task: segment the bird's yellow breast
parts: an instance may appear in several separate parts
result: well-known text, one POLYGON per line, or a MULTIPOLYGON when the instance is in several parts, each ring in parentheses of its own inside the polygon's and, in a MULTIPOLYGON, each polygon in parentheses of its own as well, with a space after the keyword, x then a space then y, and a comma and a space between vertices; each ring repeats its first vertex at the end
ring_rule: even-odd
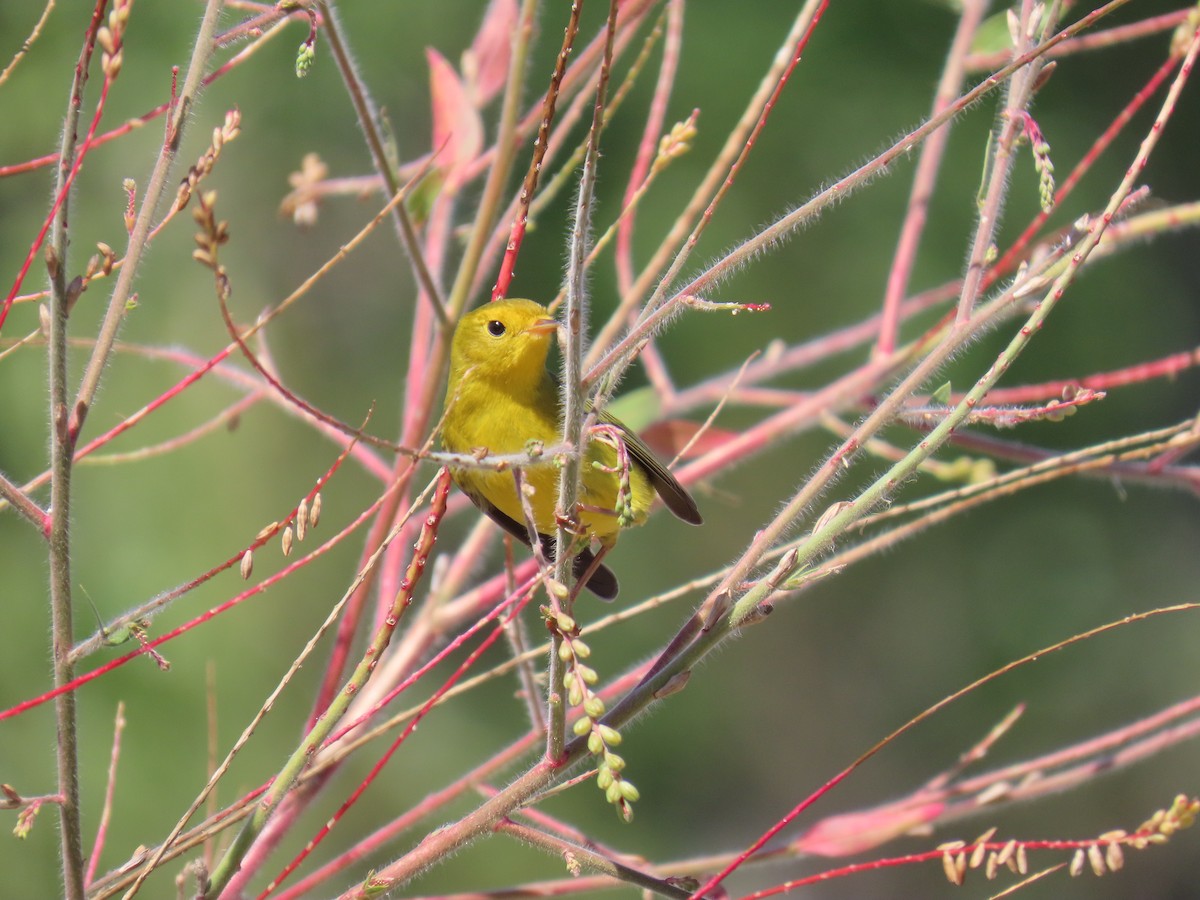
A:
MULTIPOLYGON (((454 452, 470 453, 484 447, 491 454, 523 453, 533 441, 549 447, 560 441, 558 389, 548 374, 535 390, 519 397, 473 372, 466 372, 451 387, 452 415, 448 416, 443 431, 443 446, 454 452)), ((617 450, 601 436, 589 442, 583 465, 579 520, 587 534, 607 544, 612 541, 621 527, 617 515, 620 486, 618 464, 617 450)), ((528 519, 517 492, 513 472, 478 468, 459 468, 453 475, 463 491, 481 497, 518 523, 528 519)), ((554 535, 557 524, 555 516, 560 474, 558 467, 548 462, 524 468, 522 474, 537 532, 554 535)), ((649 480, 637 465, 629 464, 629 498, 633 524, 644 522, 655 494, 649 480)))

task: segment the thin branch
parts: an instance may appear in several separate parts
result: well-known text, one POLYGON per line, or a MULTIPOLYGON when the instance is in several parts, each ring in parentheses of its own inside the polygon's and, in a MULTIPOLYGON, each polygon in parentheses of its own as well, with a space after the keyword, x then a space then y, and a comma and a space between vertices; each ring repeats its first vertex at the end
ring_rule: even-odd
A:
MULTIPOLYGON (((950 134, 950 121, 945 126, 932 134, 923 147, 915 172, 907 209, 886 287, 875 353, 886 355, 895 350, 902 301, 906 295, 911 273, 928 213, 928 206, 950 134)), ((987 0, 970 0, 962 5, 962 13, 935 96, 931 116, 935 116, 949 105, 960 91, 964 76, 964 60, 988 5, 987 0)))
MULTIPOLYGON (((240 860, 281 800, 294 787, 296 780, 308 763, 312 754, 338 722, 356 691, 351 690, 336 699, 322 722, 310 729, 268 789, 268 794, 255 805, 255 810, 213 872, 211 893, 217 894, 237 870, 240 860)), ((327 616, 322 625, 311 638, 203 788, 163 842, 139 872, 123 900, 130 900, 161 861, 175 839, 229 768, 237 754, 253 734, 258 724, 274 705, 276 699, 302 665, 315 650, 319 641, 336 620, 357 585, 352 584, 327 616)), ((351 682, 361 686, 369 676, 382 649, 387 644, 396 625, 395 621, 378 629, 364 658, 351 677, 351 682)), ((435 534, 443 512, 449 482, 447 476, 439 481, 435 508, 430 517, 435 534)), ((411 594, 396 598, 396 619, 410 603, 411 594)), ((372 563, 377 562, 390 542, 385 542, 372 556, 372 563)), ((410 517, 425 497, 424 492, 409 510, 410 517)), ((402 523, 392 531, 392 538, 399 534, 402 523)), ((356 583, 365 573, 360 572, 356 583)))
MULTIPOLYGON (((333 6, 326 0, 320 0, 317 5, 324 23, 324 29, 371 154, 374 165, 383 180, 389 195, 393 196, 401 189, 397 174, 393 169, 378 126, 378 113, 363 81, 359 76, 333 6)), ((415 277, 429 301, 443 329, 449 329, 451 323, 440 293, 424 259, 420 244, 410 217, 403 206, 392 207, 392 215, 403 246, 412 264, 415 277)))
MULTIPOLYGON (((982 287, 986 261, 993 249, 993 242, 1010 182, 1010 172, 1015 160, 1017 141, 1023 134, 1023 117, 1032 101, 1038 74, 1044 65, 1043 58, 1034 58, 1026 69, 1015 72, 1009 81, 1005 109, 1000 113, 997 133, 989 137, 988 165, 984 172, 986 192, 979 206, 979 217, 956 312, 955 322, 960 325, 968 320, 982 287)), ((1032 0, 1023 0, 1022 11, 1019 19, 1016 52, 1025 53, 1035 41, 1034 29, 1041 27, 1040 38, 1044 37, 1057 20, 1060 4, 1056 1, 1046 9, 1044 24, 1039 25, 1042 13, 1035 12, 1032 0)))
POLYGON ((705 883, 693 896, 700 897, 720 884, 735 870, 814 803, 847 778, 864 763, 897 738, 965 696, 1017 669, 1038 661, 1047 656, 1119 628, 1165 615, 1200 610, 1200 603, 1186 603, 1156 609, 1109 622, 1054 643, 994 670, 936 702, 882 739, 793 808, 755 841, 732 862, 705 883))
POLYGON ((158 202, 162 195, 180 146, 186 122, 190 119, 213 47, 213 40, 223 0, 207 0, 183 86, 167 127, 167 137, 153 167, 142 196, 142 204, 131 232, 125 256, 125 264, 120 271, 109 302, 93 353, 88 362, 70 414, 69 430, 74 440, 79 435, 98 389, 101 376, 111 354, 119 328, 128 309, 128 301, 134 276, 147 246, 147 240, 158 202))
POLYGON ((617 861, 581 844, 569 841, 524 824, 505 819, 497 825, 496 830, 565 861, 573 873, 577 874, 585 868, 606 875, 619 882, 624 882, 662 896, 687 900, 689 892, 664 880, 617 861))
MULTIPOLYGON (((1071 39, 1057 46, 1049 55, 1051 60, 1090 50, 1101 49, 1128 43, 1134 39, 1151 36, 1176 28, 1194 13, 1194 5, 1182 9, 1071 39)), ((970 72, 989 71, 1010 61, 1014 55, 1010 49, 994 53, 972 54, 966 60, 970 72)))
MULTIPOLYGON (((1074 279, 1133 188, 1175 107, 1176 100, 1191 71, 1185 60, 1151 129, 1100 219, 1087 222, 1085 235, 1073 252, 1068 263, 1000 356, 954 409, 934 430, 900 461, 850 503, 816 527, 801 551, 796 565, 805 566, 838 535, 868 512, 915 472, 919 464, 943 444, 987 394, 1040 329, 1074 279)), ((832 477, 831 464, 835 466, 861 446, 863 441, 893 416, 897 405, 927 378, 974 329, 954 327, 955 338, 943 342, 942 346, 930 354, 897 389, 890 394, 822 468, 832 477)), ((761 531, 757 540, 777 537, 816 496, 816 492, 826 481, 813 478, 793 499, 771 525, 761 531)), ((754 588, 740 599, 731 614, 734 623, 758 604, 754 588)), ((1189 60, 1193 59, 1200 45, 1200 31, 1189 48, 1189 60)), ((749 567, 739 566, 736 572, 742 578, 749 567)), ((726 580, 726 590, 738 582, 733 578, 726 580)))
POLYGON ((530 205, 535 194, 555 115, 556 106, 568 62, 578 31, 582 0, 573 0, 567 25, 564 31, 563 43, 557 56, 552 76, 543 101, 541 118, 530 163, 519 196, 517 212, 510 230, 510 235, 497 280, 492 290, 492 301, 506 296, 515 268, 516 261, 524 237, 530 205))
POLYGON ((19 63, 32 47, 39 37, 48 18, 55 5, 55 0, 46 0, 41 15, 20 47, 15 53, 13 58, 0 74, 0 87, 6 82, 19 63))
POLYGON ((634 205, 633 199, 644 187, 643 183, 651 172, 651 164, 658 154, 658 144, 681 56, 684 10, 683 0, 668 0, 665 14, 667 19, 662 61, 635 160, 623 198, 615 258, 618 286, 621 297, 631 294, 633 285, 633 235, 636 219, 633 215, 625 217, 625 211, 634 205))
POLYGON ((513 36, 512 53, 502 104, 497 134, 495 159, 489 169, 479 204, 474 214, 471 232, 448 299, 449 314, 455 319, 461 314, 497 217, 506 182, 516 156, 519 109, 525 81, 525 74, 538 4, 537 0, 523 0, 517 27, 513 36))
MULTIPOLYGON (((615 347, 609 348, 624 320, 652 284, 657 284, 646 303, 641 321, 645 323, 652 318, 647 313, 660 313, 653 321, 660 319, 666 308, 661 299, 682 269, 720 202, 747 158, 796 66, 829 0, 806 0, 737 126, 732 130, 723 147, 688 206, 677 219, 670 233, 635 283, 631 292, 623 296, 619 314, 614 316, 596 338, 592 357, 607 349, 605 356, 592 365, 585 382, 590 387, 605 372, 615 372, 618 363, 627 364, 636 348, 635 332, 627 336, 615 347), (667 256, 673 251, 676 255, 667 267, 667 256), (684 239, 690 222, 694 224, 684 239), (664 265, 668 271, 659 277, 664 265)), ((694 281, 692 293, 699 293, 698 287, 694 281)))
MULTIPOLYGON (((395 753, 415 731, 419 724, 439 701, 503 634, 509 622, 518 617, 532 594, 530 587, 513 595, 513 602, 505 609, 496 609, 497 617, 504 616, 431 695, 401 734, 397 736, 373 766, 368 774, 341 804, 335 813, 306 844, 304 849, 293 858, 270 883, 262 896, 268 894, 300 865, 374 782, 395 753)), ((392 691, 384 702, 417 681, 433 665, 429 665, 420 673, 416 673, 392 691)), ((329 746, 356 728, 359 723, 353 722, 326 739, 325 746, 329 746)), ((408 573, 416 582, 417 566, 423 566, 426 560, 413 560, 408 573)), ((465 642, 467 635, 463 635, 463 641, 452 642, 441 657, 465 642)), ((428 530, 423 528, 419 542, 429 543, 428 530)), ((449 485, 448 469, 443 469, 446 491, 449 485)), ((442 495, 442 514, 445 509, 442 495)), ((433 514, 426 521, 433 522, 433 514)))
POLYGON ((5 500, 36 528, 43 536, 48 537, 51 529, 51 520, 48 514, 37 505, 22 489, 0 473, 0 499, 5 500))
MULTIPOLYGON (((70 533, 72 459, 75 440, 69 429, 67 349, 68 321, 73 300, 78 297, 79 279, 68 288, 64 271, 67 263, 69 186, 80 162, 75 159, 78 123, 89 66, 107 2, 97 0, 75 71, 65 118, 55 196, 59 205, 55 212, 46 259, 52 293, 48 357, 50 394, 49 417, 51 464, 51 510, 49 552, 52 653, 55 687, 60 688, 73 680, 74 668, 69 652, 74 639, 70 533)), ((62 801, 59 805, 61 860, 64 882, 64 896, 69 900, 83 900, 86 888, 82 843, 76 704, 73 692, 64 691, 55 698, 57 780, 62 801)))
MULTIPOLYGON (((72 691, 144 654, 152 654, 155 648, 172 640, 209 621, 259 594, 304 568, 341 543, 361 526, 386 500, 391 492, 385 492, 333 537, 309 553, 253 586, 154 639, 147 641, 138 648, 110 661, 64 685, 57 686, 50 692, 23 702, 0 712, 0 721, 17 716, 65 692, 72 691)), ((240 551, 225 562, 183 585, 157 596, 132 613, 128 613, 102 628, 98 634, 81 642, 72 652, 72 661, 77 660, 103 646, 112 646, 127 640, 140 615, 153 611, 224 571, 232 568, 244 560, 245 551, 240 551)), ((265 528, 250 546, 256 548, 279 534, 283 526, 277 522, 265 528)))
POLYGON ((115 790, 117 766, 120 757, 121 739, 126 724, 124 701, 119 701, 117 706, 108 774, 100 821, 97 827, 95 840, 89 855, 87 869, 85 876, 85 885, 90 886, 95 876, 99 859, 102 855, 111 817, 115 790))
MULTIPOLYGON (((139 116, 130 118, 120 125, 100 135, 89 136, 83 147, 89 151, 132 132, 174 108, 174 99, 163 103, 139 116)), ((287 18, 281 18, 228 61, 217 68, 202 80, 202 85, 206 86, 239 66, 265 46, 270 39, 281 33, 288 23, 287 18)), ((58 154, 50 154, 20 163, 0 166, 0 178, 32 171, 56 164, 60 158, 58 154)), ((295 15, 303 17, 304 12, 295 15)))
MULTIPOLYGON (((598 79, 592 118, 574 213, 566 276, 565 345, 563 354, 562 405, 562 431, 564 443, 579 448, 586 447, 585 422, 587 407, 581 383, 583 343, 587 331, 588 307, 585 279, 600 137, 603 127, 617 18, 617 0, 610 0, 606 29, 605 48, 598 79)), ((556 514, 558 524, 556 538, 558 550, 555 561, 555 580, 562 585, 570 584, 571 562, 567 549, 574 537, 567 524, 576 519, 580 482, 585 464, 580 453, 567 458, 560 473, 556 514)), ((556 632, 553 639, 547 695, 548 701, 546 759, 553 762, 560 758, 565 739, 566 697, 563 680, 566 669, 558 651, 563 637, 556 632)), ((576 23, 583 0, 575 0, 572 7, 572 22, 576 23)), ((551 601, 557 610, 559 600, 551 590, 551 601)), ((563 601, 570 614, 571 599, 563 601)))
MULTIPOLYGON (((830 207, 869 182, 890 164, 927 138, 935 130, 986 94, 1002 85, 1013 73, 1068 38, 1088 28, 1101 18, 1128 4, 1132 0, 1112 0, 1076 21, 1053 37, 1022 55, 966 93, 939 115, 933 117, 883 152, 740 244, 704 270, 674 294, 675 298, 702 294, 712 285, 729 276, 758 254, 780 242, 830 207)), ((634 329, 606 352, 603 358, 589 371, 586 383, 591 384, 606 373, 616 373, 626 366, 639 347, 674 312, 674 304, 664 303, 652 312, 644 313, 634 329)), ((659 280, 660 287, 667 284, 666 278, 659 280)), ((641 277, 635 288, 643 286, 641 277)))

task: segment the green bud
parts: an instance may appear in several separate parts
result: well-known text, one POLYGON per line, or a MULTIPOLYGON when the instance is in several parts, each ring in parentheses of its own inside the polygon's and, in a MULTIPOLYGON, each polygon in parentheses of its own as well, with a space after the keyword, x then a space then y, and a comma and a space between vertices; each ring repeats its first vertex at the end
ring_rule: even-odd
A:
POLYGON ((601 698, 592 694, 583 704, 584 710, 590 717, 597 718, 602 717, 605 711, 605 706, 601 698))
POLYGON ((296 60, 295 67, 295 73, 298 78, 302 78, 306 76, 312 65, 315 58, 315 48, 306 41, 300 46, 296 60))
POLYGON ((613 784, 614 778, 612 772, 602 766, 598 770, 596 782, 598 787, 602 790, 606 790, 613 784))
POLYGON ((117 646, 131 639, 134 630, 129 626, 124 626, 103 632, 104 643, 109 646, 117 646))
POLYGON ((590 753, 594 755, 599 755, 604 751, 605 744, 599 733, 593 729, 588 737, 587 745, 590 753))
POLYGON ((630 782, 622 779, 618 784, 622 795, 628 802, 637 802, 640 798, 640 793, 636 787, 630 782))
POLYGON ((390 885, 386 879, 380 879, 376 877, 373 869, 362 884, 361 888, 365 896, 370 897, 382 896, 389 890, 390 885))
POLYGON ((621 743, 622 737, 619 731, 609 726, 602 724, 598 726, 599 735, 606 745, 612 746, 616 746, 621 743))
POLYGON ((610 752, 605 755, 604 763, 612 772, 616 773, 622 771, 626 765, 626 761, 620 756, 614 753, 610 752))

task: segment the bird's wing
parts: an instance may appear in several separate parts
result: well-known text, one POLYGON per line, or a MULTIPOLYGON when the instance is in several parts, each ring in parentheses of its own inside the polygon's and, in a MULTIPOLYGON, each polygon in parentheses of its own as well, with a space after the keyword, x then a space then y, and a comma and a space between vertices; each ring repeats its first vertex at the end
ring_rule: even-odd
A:
POLYGON ((604 424, 617 428, 633 461, 645 471, 655 490, 672 513, 684 522, 695 525, 701 525, 703 520, 695 501, 688 492, 659 460, 651 449, 627 426, 605 410, 597 412, 597 419, 604 424))
MULTIPOLYGON (((695 525, 703 524, 702 516, 694 500, 688 492, 659 460, 651 449, 626 425, 606 410, 602 409, 596 413, 598 422, 617 428, 632 458, 648 476, 656 492, 670 511, 684 522, 695 525)), ((561 379, 549 372, 556 389, 561 390, 561 379)), ((595 408, 589 398, 587 411, 592 412, 595 408)))
MULTIPOLYGON (((492 504, 482 495, 464 489, 475 505, 491 519, 511 535, 519 540, 527 546, 531 546, 529 530, 524 524, 517 521, 492 504)), ((594 570, 586 583, 585 587, 599 598, 606 601, 612 600, 618 595, 619 586, 616 576, 607 566, 600 564, 594 570)), ((584 548, 573 558, 572 569, 576 578, 581 577, 592 565, 595 558, 590 548, 584 548)), ((556 559, 556 541, 554 537, 539 533, 538 538, 544 553, 549 560, 556 559)))

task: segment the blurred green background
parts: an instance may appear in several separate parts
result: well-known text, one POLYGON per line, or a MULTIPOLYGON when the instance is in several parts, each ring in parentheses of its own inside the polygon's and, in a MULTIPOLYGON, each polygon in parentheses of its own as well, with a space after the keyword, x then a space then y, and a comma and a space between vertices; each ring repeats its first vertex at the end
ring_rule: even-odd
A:
MULTIPOLYGON (((600 840, 658 861, 742 847, 848 762, 926 706, 1009 660, 1127 613, 1198 599, 1200 525, 1194 496, 1102 480, 1054 484, 976 511, 793 599, 694 674, 690 687, 627 732, 623 752, 643 796, 633 825, 620 825, 594 789, 585 787, 547 805, 600 840)), ((297 577, 164 649, 170 673, 141 658, 79 691, 86 835, 96 830, 116 702, 127 703, 125 742, 104 871, 168 830, 206 779, 205 669, 215 667, 222 754, 346 586, 362 546, 357 534, 297 577)), ((294 505, 335 457, 333 446, 272 406, 258 406, 231 429, 132 465, 80 467, 75 482, 74 533, 77 634, 120 613, 228 558, 294 505)), ((832 3, 767 129, 692 259, 697 267, 910 130, 925 117, 956 20, 944 5, 911 0, 832 3)), ((203 93, 179 158, 189 165, 230 107, 240 109, 243 128, 208 181, 233 237, 222 256, 233 283, 233 311, 245 323, 286 295, 378 210, 378 197, 329 201, 315 229, 299 230, 276 210, 304 153, 318 152, 335 177, 367 174, 371 164, 323 36, 307 79, 291 74, 304 27, 298 23, 203 93)), ((948 767, 1019 701, 1029 710, 985 764, 1015 761, 1097 734, 1197 693, 1199 620, 1186 614, 1140 623, 1025 667, 962 700, 895 743, 810 811, 811 819, 904 795, 948 767)), ((659 344, 680 386, 732 368, 773 340, 799 341, 869 317, 879 306, 914 166, 908 161, 716 290, 712 298, 771 303, 767 315, 682 317, 659 344)), ((403 253, 386 225, 269 331, 269 351, 289 387, 332 415, 358 422, 373 402, 375 434, 397 433, 414 289, 403 253)), ((1195 348, 1200 341, 1200 241, 1185 230, 1100 263, 1073 290, 1004 384, 1077 377, 1195 348)), ((638 260, 644 261, 691 192, 755 88, 799 4, 689 4, 681 65, 667 124, 701 109, 696 148, 663 175, 638 217, 638 260)), ((829 450, 831 437, 817 433, 782 443, 697 490, 708 525, 695 531, 659 516, 615 552, 626 603, 733 559, 829 450)), ((391 122, 404 160, 430 149, 427 45, 456 63, 477 27, 483 3, 445 0, 435 3, 346 4, 341 13, 364 77, 391 122)), ((522 733, 526 716, 507 681, 432 716, 329 842, 330 849, 366 832, 522 733)), ((1132 829, 1179 792, 1200 792, 1194 743, 1055 799, 987 813, 932 839, 970 838, 995 823, 1001 838, 1086 838, 1116 827, 1132 829)), ((1162 34, 1110 51, 1063 60, 1034 110, 1062 176, 1160 63, 1168 37, 1162 34)), ((190 261, 192 222, 186 215, 154 241, 135 287, 139 299, 121 338, 208 356, 227 344, 208 273, 190 261)), ((0 93, 0 166, 54 152, 89 3, 59 0, 40 39, 0 93)), ((0 515, 0 599, 6 620, 0 664, 0 709, 45 691, 50 681, 45 544, 9 509, 0 515)), ((993 97, 957 123, 910 288, 914 292, 958 277, 966 257, 993 97)), ((110 97, 104 128, 140 115, 169 97, 170 65, 186 66, 200 4, 138 0, 130 21, 123 71, 110 97)), ((122 251, 126 177, 143 184, 163 135, 159 120, 91 153, 72 199, 72 275, 102 240, 122 251)), ((1066 448, 1176 422, 1196 412, 1198 378, 1192 374, 1117 391, 1061 424, 1037 424, 1001 436, 1066 448)), ((0 471, 21 484, 47 466, 45 351, 33 346, 0 360, 0 471)), ((1197 836, 1185 832, 1166 847, 1129 857, 1126 874, 1100 880, 1053 875, 1024 897, 1195 897, 1197 836)), ((564 873, 558 862, 498 838, 473 847, 422 877, 409 893, 480 889, 564 873)), ((221 800, 274 774, 301 728, 324 653, 319 651, 235 765, 221 800)), ((1200 193, 1200 109, 1191 83, 1144 178, 1162 202, 1193 201, 1200 193)), ((53 792, 53 708, 46 704, 0 726, 0 779, 28 795, 53 792)), ((178 365, 121 354, 110 367, 84 437, 93 438, 160 394, 184 374, 178 365)), ((0 179, 0 268, 11 282, 47 210, 52 170, 0 179)), ((659 61, 657 54, 604 139, 596 221, 606 226, 619 206, 659 61)), ((0 839, 3 896, 50 896, 58 883, 55 813, 45 810, 28 840, 0 839)), ((110 445, 113 452, 152 445, 196 427, 239 395, 211 377, 110 445)), ((560 284, 568 226, 566 197, 541 219, 523 248, 513 294, 549 298, 560 284)), ((591 639, 602 677, 656 651, 691 608, 692 598, 591 639)), ((1156 99, 1099 163, 1052 225, 1102 207, 1158 107, 1156 99)), ((822 897, 952 895, 937 865, 854 878, 807 894, 822 897)), ((379 484, 350 464, 324 494, 323 541, 376 496, 379 484)), ((1037 177, 1027 153, 1018 160, 1001 238, 1010 241, 1037 210, 1037 177)), ((526 103, 536 103, 560 40, 566 3, 544 8, 526 103)), ((157 635, 242 590, 242 582, 227 572, 156 619, 157 635)), ((284 849, 296 850, 370 766, 371 752, 349 764, 284 849)), ((11 58, 42 5, 0 4, 0 60, 11 58)), ((1005 329, 978 342, 947 373, 957 388, 976 378, 1009 336, 1005 329)), ((73 337, 93 335, 110 289, 103 281, 83 296, 71 322, 73 337)), ((816 869, 813 864, 744 871, 729 884, 735 894, 816 869)), ((616 288, 608 255, 591 278, 596 317, 611 309, 616 288)), ((863 361, 862 349, 784 384, 810 388, 863 361)), ((6 341, 36 328, 35 304, 20 305, 4 328, 6 341)), ((1143 0, 1112 17, 1114 25, 1180 5, 1143 0)), ((730 408, 717 424, 743 429, 761 413, 730 408)), ((442 549, 466 533, 467 515, 447 525, 442 549)), ((277 551, 260 552, 256 577, 280 566, 277 551)), ((891 844, 884 853, 925 850, 928 837, 891 844)), ((602 22, 603 3, 585 9, 585 36, 602 22)), ((385 863, 417 839, 411 834, 371 864, 385 863)), ((24 290, 43 287, 37 264, 24 290)), ((646 383, 635 367, 623 389, 646 383)), ((859 479, 883 468, 867 459, 859 479)))

